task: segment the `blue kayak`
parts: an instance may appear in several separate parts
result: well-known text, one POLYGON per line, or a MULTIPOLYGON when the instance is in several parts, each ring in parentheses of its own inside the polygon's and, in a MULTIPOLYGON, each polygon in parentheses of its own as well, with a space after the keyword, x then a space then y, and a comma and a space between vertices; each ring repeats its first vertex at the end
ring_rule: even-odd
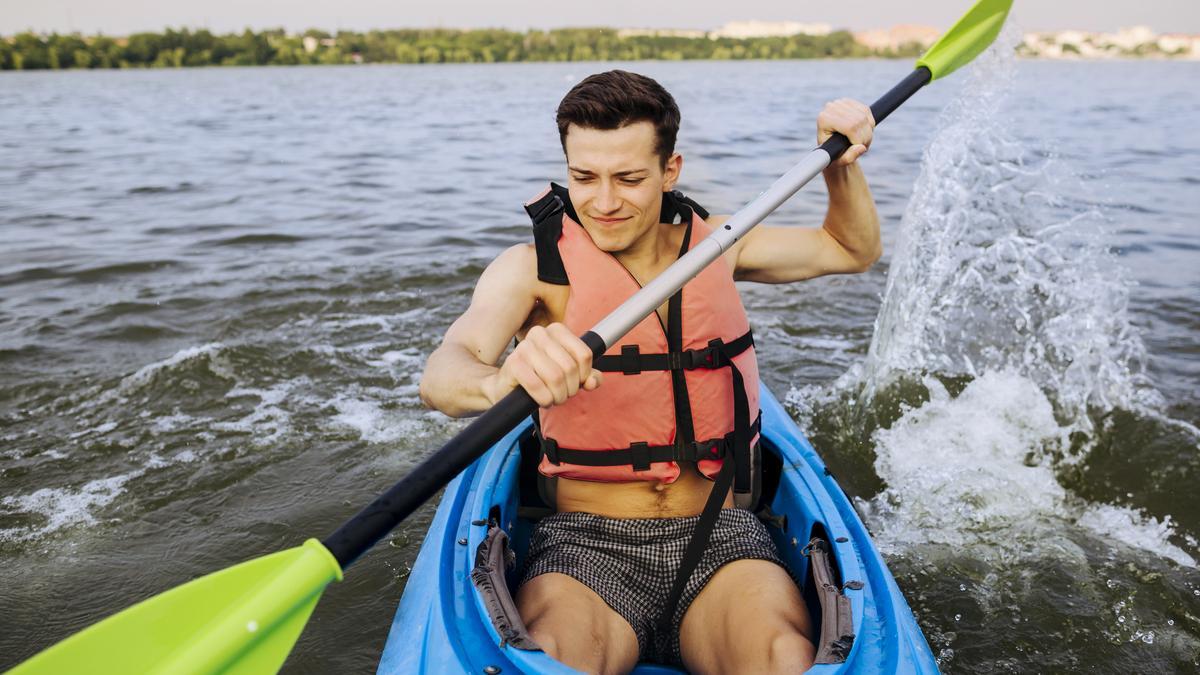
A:
MULTIPOLYGON (((529 420, 505 437, 448 485, 411 573, 391 628, 377 672, 388 675, 427 673, 577 673, 515 637, 509 602, 497 602, 497 589, 505 601, 518 574, 529 534, 537 517, 546 513, 531 473, 536 457, 529 420), (490 586, 478 568, 485 558, 508 562, 490 586)), ((792 419, 764 386, 761 393, 763 451, 763 501, 766 506, 758 511, 795 578, 805 580, 803 591, 818 634, 818 662, 810 673, 937 673, 936 661, 905 600, 847 497, 792 419)), ((660 665, 640 664, 634 673, 675 673, 681 671, 660 665)))

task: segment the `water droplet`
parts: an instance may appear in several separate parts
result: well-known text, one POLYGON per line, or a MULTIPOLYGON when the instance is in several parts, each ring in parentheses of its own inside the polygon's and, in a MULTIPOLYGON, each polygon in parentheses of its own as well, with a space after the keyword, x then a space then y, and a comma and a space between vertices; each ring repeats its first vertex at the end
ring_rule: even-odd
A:
POLYGON ((1168 619, 1167 623, 1169 626, 1173 626, 1174 624, 1174 620, 1172 619, 1168 619))
POLYGON ((1148 632, 1141 636, 1141 641, 1147 644, 1154 644, 1154 636, 1153 632, 1148 632))
POLYGON ((1118 622, 1120 623, 1124 623, 1125 621, 1125 617, 1123 616, 1118 616, 1118 622))
POLYGON ((962 616, 961 614, 955 614, 954 619, 956 622, 961 620, 962 616))
POLYGON ((1115 588, 1117 584, 1114 580, 1110 579, 1106 580, 1106 586, 1110 589, 1115 588))
POLYGON ((246 628, 248 632, 256 632, 258 628, 257 622, 252 620, 247 623, 246 628))
POLYGON ((1196 596, 1200 596, 1200 589, 1197 589, 1193 591, 1193 594, 1196 596))
POLYGON ((959 586, 959 590, 962 591, 966 591, 966 587, 965 584, 960 584, 959 586))

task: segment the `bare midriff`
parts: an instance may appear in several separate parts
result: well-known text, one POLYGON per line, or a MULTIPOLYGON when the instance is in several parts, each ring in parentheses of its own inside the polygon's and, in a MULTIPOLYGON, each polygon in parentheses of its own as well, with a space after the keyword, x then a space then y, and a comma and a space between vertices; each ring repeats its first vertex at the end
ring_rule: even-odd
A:
MULTIPOLYGON (((611 518, 627 519, 685 517, 699 515, 713 487, 713 482, 699 475, 694 466, 685 464, 681 468, 681 474, 675 482, 667 484, 650 481, 611 483, 557 478, 557 510, 561 512, 587 512, 611 518)), ((732 492, 725 499, 725 508, 733 507, 732 492)))

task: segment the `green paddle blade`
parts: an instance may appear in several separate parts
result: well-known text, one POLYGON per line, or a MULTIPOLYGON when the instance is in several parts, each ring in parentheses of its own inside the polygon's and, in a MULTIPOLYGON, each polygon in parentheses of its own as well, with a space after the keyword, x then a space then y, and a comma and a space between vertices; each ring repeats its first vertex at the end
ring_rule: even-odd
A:
POLYGON ((998 35, 1012 5, 1012 0, 980 0, 944 34, 938 39, 916 63, 917 67, 925 66, 932 73, 931 81, 946 76, 972 60, 989 46, 998 35))
POLYGON ((133 606, 49 648, 10 671, 10 675, 58 675, 66 673, 120 674, 139 673, 221 673, 245 675, 277 672, 294 645, 327 583, 343 579, 339 564, 320 542, 311 538, 301 546, 258 558, 195 580, 133 606))

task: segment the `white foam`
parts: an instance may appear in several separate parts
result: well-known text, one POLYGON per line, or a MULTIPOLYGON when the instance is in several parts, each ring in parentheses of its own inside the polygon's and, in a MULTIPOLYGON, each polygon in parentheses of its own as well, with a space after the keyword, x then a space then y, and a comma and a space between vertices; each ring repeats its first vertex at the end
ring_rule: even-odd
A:
MULTIPOLYGON (((1100 536, 1150 551, 1184 566, 1197 567, 1196 559, 1179 547, 1171 543, 1170 539, 1175 535, 1170 516, 1166 516, 1161 521, 1151 516, 1147 516, 1132 509, 1106 504, 1093 504, 1088 506, 1078 520, 1079 524, 1100 536)), ((1191 545, 1196 545, 1193 539, 1191 545)))
POLYGON ((196 421, 195 417, 177 411, 171 415, 160 415, 155 417, 151 427, 151 431, 156 434, 162 434, 176 431, 186 428, 192 423, 196 421))
POLYGON ((1049 402, 1034 382, 1013 373, 989 373, 970 383, 955 399, 933 378, 926 380, 932 400, 902 416, 891 428, 878 430, 873 437, 876 448, 876 471, 889 487, 871 502, 873 532, 882 549, 895 550, 930 540, 959 545, 973 538, 974 531, 999 529, 1028 521, 1034 515, 1054 513, 1066 495, 1050 468, 1038 460, 1048 448, 1063 443, 1063 431, 1056 422, 1049 402))
POLYGON ((961 546, 989 543, 1004 549, 1026 546, 1040 534, 1057 531, 1064 522, 1077 525, 1100 537, 1143 549, 1186 566, 1196 566, 1195 557, 1170 541, 1176 536, 1169 518, 1159 520, 1125 507, 1088 503, 1068 492, 1057 480, 1052 458, 1067 442, 1071 427, 1057 423, 1050 402, 1034 381, 1015 372, 986 373, 971 382, 954 398, 933 378, 924 381, 932 396, 927 403, 909 410, 889 428, 874 432, 877 457, 874 467, 888 487, 873 499, 859 504, 881 550, 892 554, 934 543, 961 546))
POLYGON ((257 445, 268 445, 274 443, 291 430, 291 414, 280 405, 287 400, 296 386, 309 383, 308 378, 303 377, 283 382, 267 388, 235 387, 226 393, 225 398, 256 397, 260 401, 250 413, 236 421, 212 423, 211 428, 216 430, 246 433, 252 434, 252 442, 257 445))
POLYGON ((24 496, 0 498, 0 506, 5 509, 4 514, 37 513, 46 517, 48 521, 40 527, 23 527, 0 529, 0 541, 26 541, 45 536, 71 526, 96 524, 94 511, 109 504, 124 492, 124 486, 131 479, 140 475, 141 471, 90 481, 77 489, 63 488, 43 488, 24 496))
POLYGON ((401 411, 386 411, 378 402, 340 395, 331 401, 339 413, 332 419, 334 423, 356 431, 362 440, 371 443, 389 443, 419 433, 420 424, 401 411))
POLYGON ((72 434, 67 437, 72 440, 88 435, 98 435, 107 433, 117 428, 118 422, 114 421, 110 421, 92 428, 88 428, 72 434))
POLYGON ((123 392, 129 392, 137 389, 147 384, 160 373, 187 361, 197 358, 207 358, 212 363, 212 357, 218 354, 224 348, 223 344, 215 342, 184 349, 177 352, 170 357, 144 366, 132 374, 122 379, 117 388, 123 392))

